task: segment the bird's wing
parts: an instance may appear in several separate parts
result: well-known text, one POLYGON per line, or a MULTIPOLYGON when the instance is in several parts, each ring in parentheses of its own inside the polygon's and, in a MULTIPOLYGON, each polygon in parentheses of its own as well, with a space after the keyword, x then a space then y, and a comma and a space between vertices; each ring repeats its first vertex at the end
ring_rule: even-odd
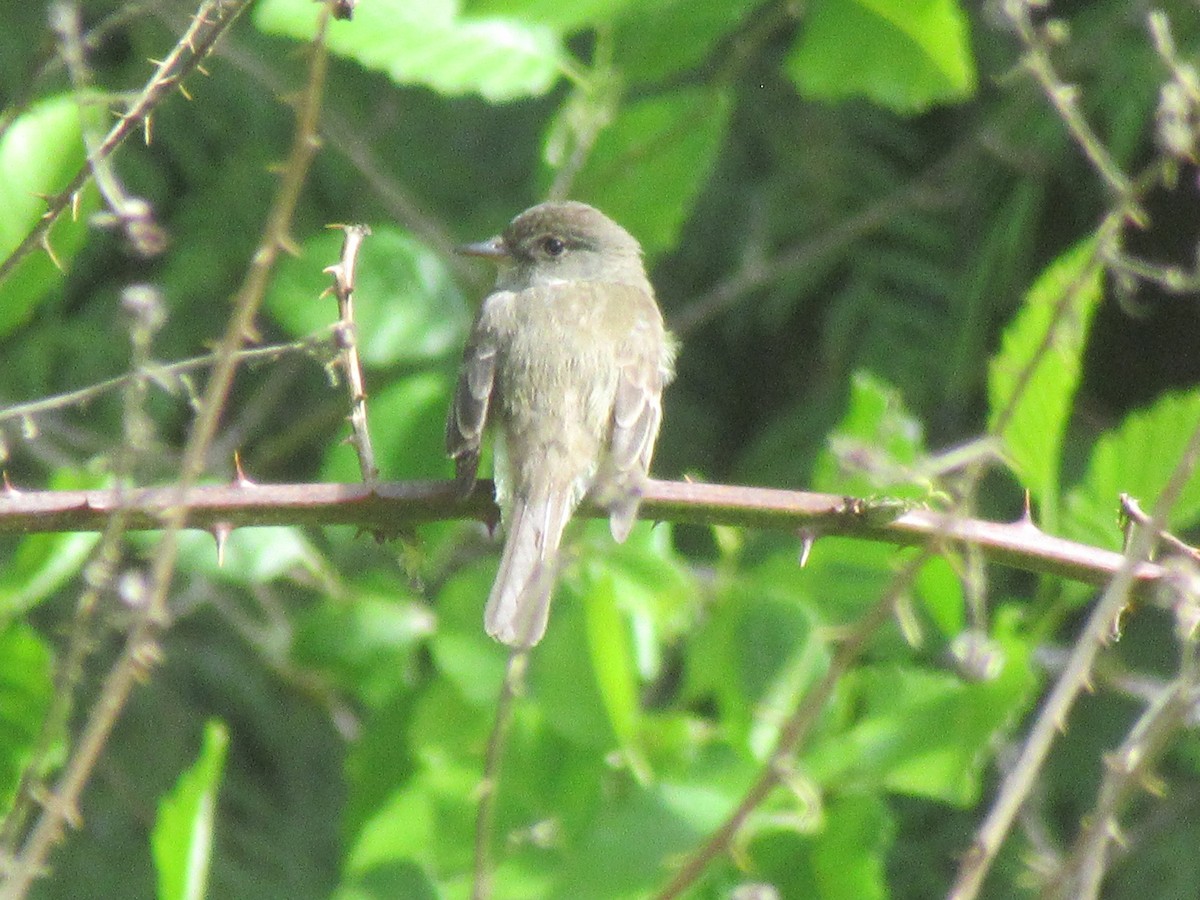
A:
POLYGON ((491 312, 497 306, 492 301, 498 296, 494 293, 486 301, 474 326, 465 349, 458 380, 447 419, 446 432, 446 452, 456 463, 456 476, 462 493, 468 493, 474 486, 479 459, 483 432, 486 422, 495 379, 498 339, 491 312))
POLYGON ((636 517, 642 484, 648 473, 662 417, 662 392, 672 373, 673 345, 671 337, 664 332, 656 308, 651 314, 639 318, 630 336, 629 351, 620 362, 613 411, 609 456, 616 496, 610 502, 610 527, 614 538, 622 542, 628 534, 636 517))

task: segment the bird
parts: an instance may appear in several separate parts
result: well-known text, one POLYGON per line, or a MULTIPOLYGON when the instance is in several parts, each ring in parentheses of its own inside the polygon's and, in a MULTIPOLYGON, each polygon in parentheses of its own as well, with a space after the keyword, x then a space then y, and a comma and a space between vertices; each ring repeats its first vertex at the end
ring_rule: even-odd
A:
POLYGON ((544 202, 518 214, 496 238, 458 248, 461 253, 489 259, 498 265, 495 286, 482 303, 467 340, 447 420, 446 453, 454 460, 459 491, 468 494, 475 485, 485 427, 493 430, 495 495, 505 536, 497 574, 486 604, 484 623, 488 635, 515 649, 531 649, 546 631, 563 531, 584 496, 608 511, 612 538, 623 543, 634 524, 661 424, 663 388, 673 379, 676 342, 665 326, 636 238, 594 207, 577 201, 544 202))

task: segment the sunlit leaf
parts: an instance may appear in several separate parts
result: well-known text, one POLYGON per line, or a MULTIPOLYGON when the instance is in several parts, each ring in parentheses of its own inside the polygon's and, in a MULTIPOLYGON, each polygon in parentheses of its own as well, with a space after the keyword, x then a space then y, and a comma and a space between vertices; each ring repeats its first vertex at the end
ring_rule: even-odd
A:
MULTIPOLYGON (((1131 413, 1118 427, 1102 435, 1093 447, 1083 478, 1068 493, 1064 529, 1075 537, 1115 549, 1122 545, 1123 534, 1118 525, 1119 496, 1128 493, 1149 512, 1183 455, 1186 446, 1200 424, 1200 392, 1166 394, 1148 408, 1131 413)), ((1200 521, 1200 475, 1194 472, 1171 511, 1168 526, 1175 531, 1190 528, 1200 521)))
POLYGON ((45 600, 77 574, 100 538, 97 533, 70 532, 32 534, 22 539, 16 551, 0 572, 0 607, 6 614, 14 615, 23 613, 45 600))
POLYGON ((531 22, 546 24, 564 33, 569 33, 585 26, 609 22, 626 7, 632 4, 632 0, 576 0, 567 4, 559 0, 469 0, 464 5, 464 13, 473 17, 504 16, 531 22))
MULTIPOLYGON (((15 792, 20 775, 30 761, 36 737, 49 706, 53 688, 50 650, 38 635, 27 625, 19 620, 9 620, 0 630, 0 801, 7 810, 15 792)), ((57 748, 48 748, 57 757, 57 748)), ((44 766, 53 760, 42 759, 44 766)))
POLYGON ((854 672, 838 687, 846 729, 826 736, 805 755, 803 770, 823 786, 874 786, 967 807, 978 799, 985 756, 998 730, 1012 723, 1025 705, 1035 680, 1028 661, 1032 648, 1017 632, 1012 609, 997 616, 998 645, 1004 653, 995 679, 969 683, 954 675, 900 664, 865 667, 854 672))
POLYGON ((210 863, 212 858, 218 795, 229 739, 226 727, 218 722, 208 722, 200 755, 192 767, 182 775, 171 792, 162 799, 151 838, 158 883, 158 900, 201 900, 205 897, 210 863))
MULTIPOLYGON (((85 162, 79 105, 72 96, 60 95, 37 102, 18 117, 0 139, 0 261, 6 258, 39 222, 47 209, 45 198, 61 191, 85 162)), ((40 247, 27 256, 0 284, 0 338, 6 335, 25 322, 61 277, 50 257, 40 247)), ((59 262, 65 265, 87 237, 87 218, 96 207, 95 190, 86 189, 75 216, 69 211, 60 216, 49 233, 49 244, 59 262)))
MULTIPOLYGON (((564 55, 555 32, 544 26, 522 23, 516 19, 459 17, 454 0, 374 0, 357 5, 352 21, 333 23, 327 38, 329 49, 368 68, 385 72, 399 84, 422 84, 446 95, 477 94, 490 101, 500 102, 547 93, 562 72, 564 55)), ((266 0, 255 7, 255 23, 264 31, 304 40, 312 37, 320 7, 306 0, 266 0)))
POLYGON ((829 436, 827 451, 819 458, 813 474, 813 487, 819 490, 862 496, 868 496, 886 490, 890 496, 925 496, 929 487, 915 482, 914 466, 924 452, 923 430, 920 422, 909 413, 897 391, 870 373, 860 372, 853 377, 848 407, 842 420, 829 436))
POLYGON ((613 731, 627 758, 635 768, 649 776, 638 742, 640 715, 637 670, 628 629, 619 614, 617 603, 617 584, 613 572, 598 572, 590 581, 584 600, 587 641, 594 677, 613 731))
POLYGON ((1053 531, 1057 520, 1062 445, 1080 375, 1081 359, 1093 313, 1101 297, 1101 269, 1095 262, 1095 241, 1088 240, 1066 253, 1043 272, 1028 293, 1023 308, 1005 330, 1000 350, 988 367, 989 428, 998 432, 1005 453, 1020 481, 1038 503, 1043 527, 1053 531))
POLYGON ((976 78, 967 17, 955 0, 818 0, 810 5, 799 39, 784 68, 805 96, 831 101, 860 96, 901 113, 918 113, 933 105, 964 100, 974 93, 976 78))

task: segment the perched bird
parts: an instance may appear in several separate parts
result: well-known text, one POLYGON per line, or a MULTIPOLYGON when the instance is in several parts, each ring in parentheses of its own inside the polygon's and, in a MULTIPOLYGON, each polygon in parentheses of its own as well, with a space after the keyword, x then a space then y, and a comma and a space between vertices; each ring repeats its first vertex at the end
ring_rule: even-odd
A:
POLYGON ((547 202, 522 212, 494 239, 460 248, 461 252, 491 259, 499 265, 496 286, 484 301, 469 337, 447 424, 446 443, 464 493, 474 486, 484 426, 493 425, 496 493, 506 537, 498 572, 486 606, 485 625, 489 635, 517 649, 535 645, 545 633, 562 531, 585 494, 609 511, 612 537, 623 542, 633 526, 661 421, 661 394, 673 375, 674 341, 666 329, 645 271, 639 244, 629 233, 591 206, 576 202, 547 202))

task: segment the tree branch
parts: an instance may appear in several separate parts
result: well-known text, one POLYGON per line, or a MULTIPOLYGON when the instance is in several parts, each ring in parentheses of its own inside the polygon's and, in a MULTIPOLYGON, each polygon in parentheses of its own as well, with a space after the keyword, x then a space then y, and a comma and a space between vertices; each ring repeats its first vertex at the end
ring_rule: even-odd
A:
MULTIPOLYGON (((494 522, 497 516, 491 482, 481 481, 467 498, 458 499, 453 481, 388 482, 376 485, 324 483, 268 485, 239 481, 232 484, 197 487, 183 493, 171 486, 117 490, 27 492, 10 488, 0 492, 0 533, 99 531, 119 508, 126 514, 131 529, 160 529, 170 509, 187 508, 187 527, 204 528, 279 525, 355 525, 387 537, 405 526, 464 517, 494 522)), ((1024 518, 1010 524, 960 517, 930 509, 900 509, 890 504, 820 493, 766 488, 652 480, 647 483, 640 512, 642 518, 682 523, 727 525, 860 538, 913 547, 933 540, 943 551, 977 547, 987 560, 1033 573, 1055 575, 1100 587, 1122 568, 1123 554, 1046 534, 1024 518)), ((1133 576, 1141 583, 1157 582, 1164 572, 1158 564, 1146 562, 1137 567, 1133 576)), ((605 510, 585 504, 579 514, 603 518, 605 510)))

